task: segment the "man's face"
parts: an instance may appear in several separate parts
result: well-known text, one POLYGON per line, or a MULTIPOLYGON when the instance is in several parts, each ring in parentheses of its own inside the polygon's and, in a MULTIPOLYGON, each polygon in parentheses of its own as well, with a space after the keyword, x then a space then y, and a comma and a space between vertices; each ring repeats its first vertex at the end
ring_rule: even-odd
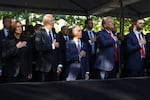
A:
POLYGON ((5 22, 3 23, 5 28, 10 29, 11 24, 12 22, 11 18, 7 18, 3 21, 5 22))
POLYGON ((80 27, 78 26, 74 28, 73 31, 73 36, 79 38, 79 39, 82 38, 82 31, 80 27))
POLYGON ((68 27, 66 26, 62 28, 61 33, 65 35, 68 35, 69 31, 68 32, 68 27))
POLYGON ((138 30, 142 30, 144 26, 144 21, 142 20, 138 20, 136 24, 137 31, 138 30))
POLYGON ((49 22, 52 27, 54 27, 54 24, 55 20, 53 16, 50 16, 49 18, 49 22))
POLYGON ((105 20, 105 25, 104 25, 106 29, 112 30, 113 31, 115 27, 113 20, 111 18, 107 18, 109 19, 105 20))
POLYGON ((89 29, 92 29, 93 27, 93 21, 91 20, 90 19, 87 23, 86 27, 89 29))

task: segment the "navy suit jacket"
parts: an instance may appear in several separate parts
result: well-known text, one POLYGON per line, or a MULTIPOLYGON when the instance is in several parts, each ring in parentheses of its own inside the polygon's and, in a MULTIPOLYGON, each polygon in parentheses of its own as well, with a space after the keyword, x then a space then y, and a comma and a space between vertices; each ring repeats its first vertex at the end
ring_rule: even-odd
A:
MULTIPOLYGON (((126 56, 125 61, 125 67, 126 65, 127 69, 134 70, 141 70, 139 69, 143 68, 143 62, 141 58, 141 51, 140 53, 141 48, 139 44, 138 40, 134 32, 132 32, 128 34, 125 39, 125 49, 126 53, 125 51, 126 56)), ((143 33, 142 36, 144 37, 143 33)))
POLYGON ((114 50, 115 41, 111 38, 109 34, 106 30, 103 30, 97 33, 97 52, 95 64, 95 68, 106 71, 111 71, 113 69, 115 60, 115 48, 114 50))
POLYGON ((81 70, 82 76, 85 76, 86 72, 89 72, 89 64, 88 60, 87 47, 85 43, 83 42, 81 42, 81 52, 83 49, 86 53, 86 57, 83 58, 82 57, 80 62, 79 57, 78 50, 74 41, 75 40, 69 40, 68 42, 67 40, 66 47, 66 54, 67 60, 69 64, 69 65, 75 62, 77 62, 81 63, 81 70))

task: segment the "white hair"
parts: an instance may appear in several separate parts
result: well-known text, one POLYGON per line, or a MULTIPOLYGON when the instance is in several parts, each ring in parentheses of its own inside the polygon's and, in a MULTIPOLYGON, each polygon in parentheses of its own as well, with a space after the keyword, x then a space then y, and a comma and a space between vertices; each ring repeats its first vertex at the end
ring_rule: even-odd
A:
POLYGON ((43 23, 44 25, 49 23, 49 22, 53 17, 53 15, 51 14, 46 14, 43 18, 43 23))

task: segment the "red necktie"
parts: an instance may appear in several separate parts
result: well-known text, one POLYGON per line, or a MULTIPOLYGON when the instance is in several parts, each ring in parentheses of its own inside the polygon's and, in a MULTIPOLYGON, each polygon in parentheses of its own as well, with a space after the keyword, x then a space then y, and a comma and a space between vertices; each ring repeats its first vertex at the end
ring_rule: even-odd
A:
MULTIPOLYGON (((142 45, 141 52, 142 59, 143 58, 145 58, 145 52, 144 45, 142 45)), ((141 38, 140 32, 138 35, 139 36, 139 40, 143 40, 141 38)))
MULTIPOLYGON (((118 62, 119 58, 118 52, 119 54, 118 49, 116 42, 114 46, 115 52, 115 61, 118 62)), ((112 39, 113 37, 113 33, 111 31, 110 36, 112 39)))

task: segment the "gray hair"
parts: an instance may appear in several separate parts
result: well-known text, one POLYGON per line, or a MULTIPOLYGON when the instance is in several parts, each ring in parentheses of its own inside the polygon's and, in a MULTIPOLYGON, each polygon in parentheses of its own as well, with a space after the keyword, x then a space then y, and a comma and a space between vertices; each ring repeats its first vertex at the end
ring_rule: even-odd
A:
POLYGON ((53 20, 52 17, 53 19, 53 15, 51 14, 46 14, 43 18, 43 24, 45 25, 50 23, 51 19, 53 20))

